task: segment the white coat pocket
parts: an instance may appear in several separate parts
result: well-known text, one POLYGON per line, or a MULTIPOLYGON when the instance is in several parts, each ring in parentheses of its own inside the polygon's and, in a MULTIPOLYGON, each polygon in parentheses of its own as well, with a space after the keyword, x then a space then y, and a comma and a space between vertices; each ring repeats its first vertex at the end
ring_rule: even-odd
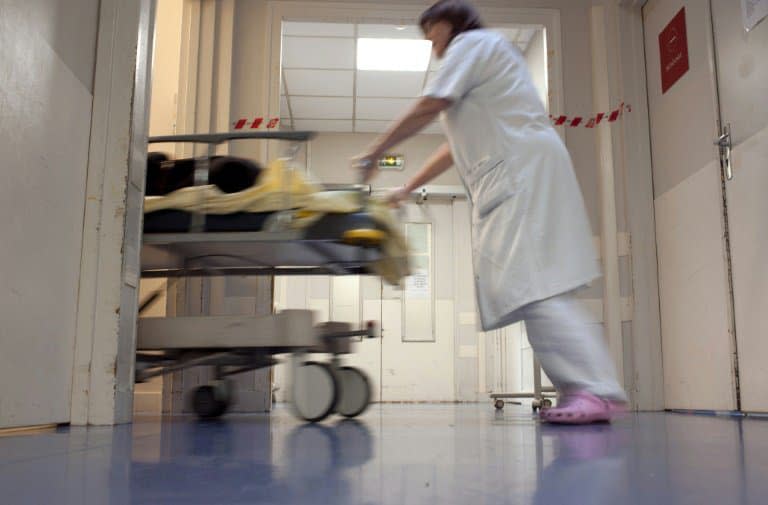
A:
POLYGON ((487 160, 486 164, 472 174, 472 191, 476 214, 479 219, 486 217, 507 200, 514 197, 519 190, 519 176, 505 161, 505 160, 487 160))

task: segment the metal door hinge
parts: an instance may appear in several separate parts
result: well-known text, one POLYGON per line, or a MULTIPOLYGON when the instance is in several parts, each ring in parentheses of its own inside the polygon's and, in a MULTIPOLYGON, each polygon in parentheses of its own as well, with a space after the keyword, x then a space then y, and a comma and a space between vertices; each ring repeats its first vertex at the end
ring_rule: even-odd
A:
POLYGON ((727 180, 733 180, 733 175, 731 157, 732 141, 730 124, 726 124, 721 127, 719 137, 714 141, 714 145, 718 146, 719 150, 720 164, 727 180))

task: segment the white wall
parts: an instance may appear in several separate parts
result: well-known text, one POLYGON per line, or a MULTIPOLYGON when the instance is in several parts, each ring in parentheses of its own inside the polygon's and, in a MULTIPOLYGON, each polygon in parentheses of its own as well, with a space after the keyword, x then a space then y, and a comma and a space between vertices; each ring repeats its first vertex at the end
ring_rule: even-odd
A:
MULTIPOLYGON (((156 3, 155 33, 152 57, 152 71, 151 96, 149 122, 149 136, 172 135, 177 132, 179 88, 179 80, 181 61, 182 24, 183 8, 183 0, 161 0, 156 3)), ((158 144, 152 144, 149 150, 166 152, 173 155, 174 145, 158 144)))
POLYGON ((0 427, 69 422, 70 399, 83 222, 99 4, 99 0, 41 0, 37 1, 9 0, 0 5, 0 149, 4 159, 0 185, 0 231, 3 245, 0 249, 0 359, 0 427))

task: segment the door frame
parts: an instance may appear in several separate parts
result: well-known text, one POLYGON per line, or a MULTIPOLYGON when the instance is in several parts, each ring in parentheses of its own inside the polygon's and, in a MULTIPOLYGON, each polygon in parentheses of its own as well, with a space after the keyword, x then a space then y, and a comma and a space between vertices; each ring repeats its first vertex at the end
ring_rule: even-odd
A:
POLYGON ((86 193, 80 279, 78 297, 70 420, 72 424, 109 425, 130 422, 132 418, 136 326, 138 310, 139 254, 141 246, 141 229, 147 145, 149 92, 155 0, 124 1, 120 0, 101 0, 100 7, 86 193))
MULTIPOLYGON (((603 219, 599 235, 610 238, 601 249, 605 264, 616 265, 619 252, 611 237, 616 237, 616 208, 611 213, 609 207, 616 204, 607 196, 621 194, 625 206, 617 214, 626 216, 631 245, 630 280, 633 294, 629 307, 611 304, 615 335, 610 336, 616 358, 622 360, 626 368, 624 376, 634 407, 640 410, 662 410, 664 405, 658 278, 648 108, 646 86, 642 8, 644 0, 615 0, 591 9, 602 9, 602 16, 592 23, 592 29, 602 29, 606 43, 604 66, 599 72, 606 80, 603 96, 612 104, 624 102, 632 105, 633 112, 611 127, 601 153, 610 152, 612 156, 603 173, 615 173, 615 181, 603 181, 606 196, 601 201, 601 214, 611 214, 615 219, 603 219), (631 345, 626 345, 615 323, 628 308, 631 315, 631 345)), ((371 17, 376 22, 387 21, 411 23, 422 10, 421 6, 384 5, 352 3, 289 2, 277 0, 268 3, 268 20, 267 34, 269 55, 263 69, 266 90, 263 107, 273 118, 279 111, 279 80, 268 78, 280 72, 281 21, 286 20, 333 21, 371 17)), ((553 111, 564 111, 561 13, 558 9, 498 7, 481 3, 482 11, 502 24, 518 22, 543 25, 546 29, 551 71, 549 76, 550 106, 553 111)), ((564 128, 558 127, 561 136, 565 136, 564 128)), ((615 279, 621 275, 614 271, 615 279)))

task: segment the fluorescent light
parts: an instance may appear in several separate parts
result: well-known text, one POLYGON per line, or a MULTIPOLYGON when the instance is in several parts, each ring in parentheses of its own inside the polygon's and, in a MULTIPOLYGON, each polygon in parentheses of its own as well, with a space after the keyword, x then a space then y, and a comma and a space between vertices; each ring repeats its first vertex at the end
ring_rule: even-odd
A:
POLYGON ((432 43, 426 40, 404 39, 359 38, 357 42, 357 70, 403 71, 426 71, 429 65, 432 43))

